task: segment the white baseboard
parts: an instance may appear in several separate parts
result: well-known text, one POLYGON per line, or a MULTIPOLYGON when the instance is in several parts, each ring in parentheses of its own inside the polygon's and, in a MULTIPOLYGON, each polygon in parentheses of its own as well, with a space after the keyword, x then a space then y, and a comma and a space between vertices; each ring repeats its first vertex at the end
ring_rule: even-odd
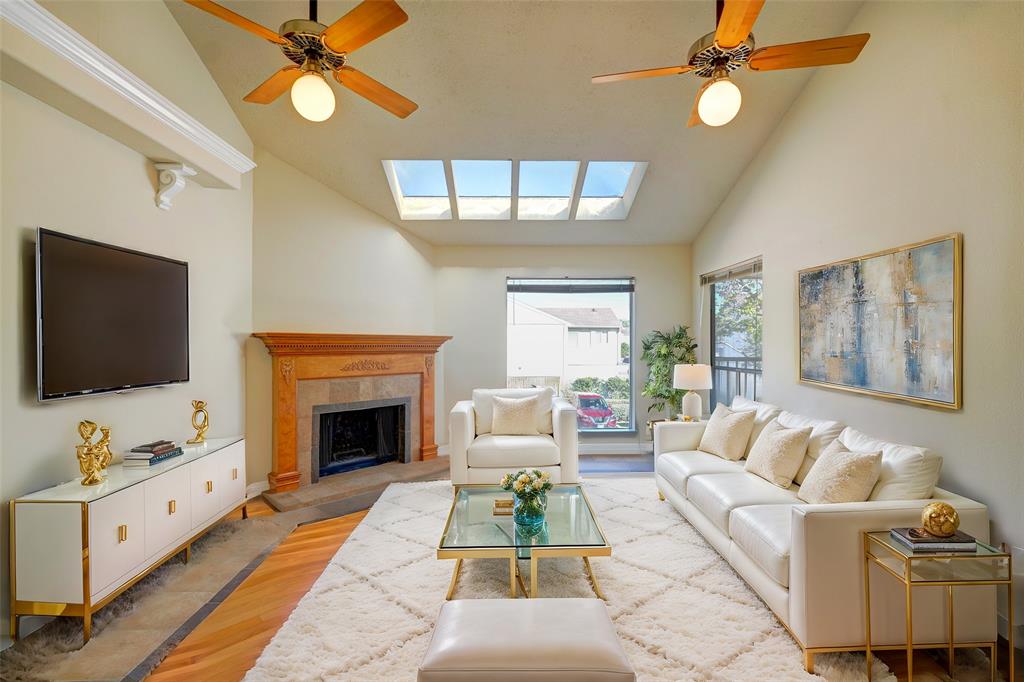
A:
POLYGON ((250 500, 260 495, 269 489, 269 482, 264 480, 265 481, 260 481, 250 484, 246 487, 246 500, 250 500))
POLYGON ((653 452, 653 443, 640 441, 641 442, 581 442, 579 445, 579 453, 582 455, 638 455, 649 454, 653 452))
POLYGON ((449 444, 443 444, 438 446, 437 456, 450 456, 450 448, 449 444))

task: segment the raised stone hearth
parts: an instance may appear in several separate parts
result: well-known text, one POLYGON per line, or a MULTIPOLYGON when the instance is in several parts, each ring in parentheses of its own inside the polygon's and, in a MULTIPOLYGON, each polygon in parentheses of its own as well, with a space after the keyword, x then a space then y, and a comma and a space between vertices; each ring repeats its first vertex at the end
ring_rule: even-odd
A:
POLYGON ((307 486, 317 479, 312 466, 319 453, 319 436, 314 423, 322 412, 333 406, 338 409, 388 403, 396 399, 408 399, 403 435, 409 440, 409 456, 398 461, 428 460, 437 456, 434 428, 434 357, 439 347, 451 337, 432 336, 278 333, 257 333, 272 355, 273 430, 272 469, 268 477, 272 491, 279 492, 307 486))

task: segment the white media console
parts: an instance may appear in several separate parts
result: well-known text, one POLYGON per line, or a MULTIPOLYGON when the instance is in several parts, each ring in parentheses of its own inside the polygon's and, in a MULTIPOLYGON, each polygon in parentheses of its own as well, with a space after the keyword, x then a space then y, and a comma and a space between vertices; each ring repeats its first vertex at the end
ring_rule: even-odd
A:
POLYGON ((10 552, 11 636, 17 637, 18 617, 25 615, 73 616, 83 618, 85 641, 91 636, 91 615, 158 566, 184 549, 187 562, 192 542, 241 505, 245 516, 245 444, 241 437, 208 440, 204 448, 189 448, 182 455, 144 469, 112 465, 103 484, 83 487, 78 479, 10 501, 10 552))

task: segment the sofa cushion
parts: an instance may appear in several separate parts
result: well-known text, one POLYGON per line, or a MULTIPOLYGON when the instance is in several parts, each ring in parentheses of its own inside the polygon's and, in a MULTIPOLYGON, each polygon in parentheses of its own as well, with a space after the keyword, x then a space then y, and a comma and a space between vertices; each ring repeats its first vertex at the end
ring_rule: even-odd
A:
POLYGON ((485 434, 476 438, 467 449, 467 459, 469 467, 515 469, 532 466, 545 466, 558 465, 560 461, 559 449, 551 436, 544 434, 531 436, 517 435, 503 435, 485 434))
POLYGON ((754 423, 744 452, 744 456, 748 455, 761 432, 766 425, 781 414, 782 410, 777 406, 767 403, 751 400, 738 395, 733 398, 731 409, 735 411, 755 411, 754 423))
POLYGON ((472 395, 473 404, 476 421, 476 435, 490 433, 492 429, 493 415, 493 397, 497 395, 506 398, 523 398, 535 396, 540 396, 537 407, 537 432, 544 434, 553 434, 552 411, 552 405, 554 397, 554 391, 550 388, 527 388, 521 389, 507 388, 505 389, 474 389, 472 395))
POLYGON ((746 445, 755 415, 755 411, 733 411, 722 404, 718 404, 707 423, 698 446, 699 450, 730 460, 736 461, 744 457, 746 445))
POLYGON ((795 488, 783 489, 757 476, 745 472, 698 475, 692 476, 687 482, 687 499, 720 529, 729 534, 729 514, 734 509, 751 505, 768 504, 790 504, 798 502, 795 488))
POLYGON ((814 462, 823 450, 836 440, 844 428, 843 424, 837 421, 817 419, 783 410, 778 417, 779 424, 787 428, 799 428, 810 427, 811 431, 806 454, 799 470, 793 480, 798 484, 801 484, 814 462))
POLYGON ((847 451, 840 441, 835 441, 824 450, 815 462, 800 488, 798 494, 800 499, 812 504, 862 502, 867 500, 877 482, 881 466, 881 452, 865 453, 856 453, 847 451))
POLYGON ((878 480, 868 500, 906 500, 925 499, 931 497, 941 471, 942 459, 935 453, 927 448, 893 443, 879 440, 848 427, 840 434, 839 441, 851 452, 882 452, 881 469, 878 480))
POLYGON ((775 419, 764 427, 749 454, 745 466, 745 470, 761 477, 782 488, 789 488, 805 456, 808 441, 811 431, 811 427, 793 428, 785 428, 775 419))
POLYGON ((686 482, 691 476, 714 473, 733 473, 740 472, 744 469, 739 462, 733 462, 705 452, 695 450, 691 451, 680 451, 664 453, 657 457, 656 465, 656 472, 669 482, 681 495, 686 496, 686 482))
POLYGON ((756 505, 738 508, 732 511, 729 522, 731 538, 744 552, 774 580, 785 588, 789 586, 789 564, 791 544, 791 514, 793 505, 756 505))

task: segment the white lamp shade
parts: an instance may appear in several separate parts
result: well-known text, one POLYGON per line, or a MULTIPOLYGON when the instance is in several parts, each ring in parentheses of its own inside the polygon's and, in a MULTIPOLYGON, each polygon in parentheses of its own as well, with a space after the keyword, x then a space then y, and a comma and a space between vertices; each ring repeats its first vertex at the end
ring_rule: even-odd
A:
POLYGON ((673 387, 677 389, 698 390, 706 390, 712 388, 712 375, 710 365, 702 364, 678 364, 674 366, 673 387))

